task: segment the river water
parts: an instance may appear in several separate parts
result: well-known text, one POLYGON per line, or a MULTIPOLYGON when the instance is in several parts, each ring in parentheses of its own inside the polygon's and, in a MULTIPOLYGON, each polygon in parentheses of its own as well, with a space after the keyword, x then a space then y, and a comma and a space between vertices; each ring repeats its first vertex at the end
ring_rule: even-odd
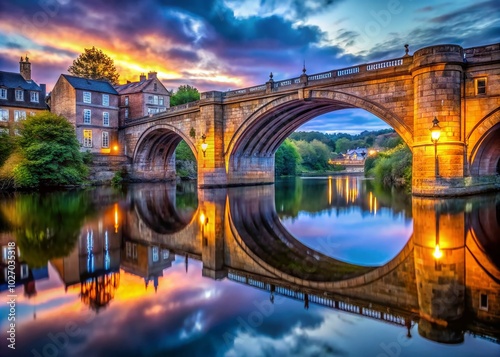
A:
POLYGON ((2 276, 0 280, 1 322, 0 356, 384 356, 500 356, 500 193, 453 199, 413 198, 404 191, 384 189, 359 176, 282 179, 273 185, 198 191, 196 183, 166 184, 137 184, 121 188, 101 187, 80 191, 5 194, 0 197, 0 243, 2 247, 2 276))

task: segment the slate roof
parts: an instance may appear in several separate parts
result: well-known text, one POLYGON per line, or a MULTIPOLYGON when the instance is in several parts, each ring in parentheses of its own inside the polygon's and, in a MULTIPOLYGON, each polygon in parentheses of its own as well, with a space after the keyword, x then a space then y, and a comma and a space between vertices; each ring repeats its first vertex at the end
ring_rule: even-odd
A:
POLYGON ((25 90, 41 91, 41 87, 32 80, 27 81, 18 73, 0 71, 0 86, 11 88, 21 88, 25 90))
POLYGON ((102 80, 96 80, 79 77, 62 74, 62 75, 70 84, 73 88, 82 90, 86 90, 95 92, 106 93, 116 95, 118 95, 118 93, 108 81, 102 80))
POLYGON ((121 94, 129 94, 141 92, 154 80, 152 79, 142 81, 138 82, 133 82, 121 85, 119 85, 115 86, 115 89, 121 94))

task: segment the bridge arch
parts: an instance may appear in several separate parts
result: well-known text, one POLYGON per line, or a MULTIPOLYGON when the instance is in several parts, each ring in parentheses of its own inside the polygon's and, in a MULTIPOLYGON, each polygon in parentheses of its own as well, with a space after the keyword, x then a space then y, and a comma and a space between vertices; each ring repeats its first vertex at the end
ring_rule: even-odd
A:
POLYGON ((500 107, 487 115, 476 124, 469 135, 467 139, 472 144, 469 150, 468 155, 470 166, 470 173, 474 176, 500 174, 500 107))
POLYGON ((138 178, 144 178, 148 180, 154 180, 171 179, 175 178, 175 158, 174 154, 177 146, 183 139, 186 142, 196 157, 198 157, 198 153, 196 147, 187 135, 174 126, 167 124, 158 124, 150 127, 143 132, 139 138, 133 154, 133 159, 132 163, 134 172, 138 178), (141 174, 145 177, 139 177, 141 174))
POLYGON ((407 126, 399 116, 375 102, 355 95, 328 89, 313 90, 300 94, 298 92, 280 97, 262 106, 246 119, 236 131, 229 143, 225 154, 229 156, 230 161, 234 157, 248 156, 271 157, 285 139, 304 123, 320 115, 337 110, 357 108, 366 110, 380 118, 395 129, 395 130, 411 148, 413 143, 412 129, 407 126))

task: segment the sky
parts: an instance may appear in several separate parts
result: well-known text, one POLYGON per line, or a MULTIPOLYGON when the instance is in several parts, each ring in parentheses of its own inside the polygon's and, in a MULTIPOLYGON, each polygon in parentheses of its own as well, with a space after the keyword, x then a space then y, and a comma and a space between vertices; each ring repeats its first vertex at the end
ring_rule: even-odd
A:
MULTIPOLYGON (((422 47, 446 43, 458 44, 466 48, 496 43, 500 40, 500 2, 496 0, 487 1, 443 0, 278 0, 85 0, 0 0, 0 70, 19 72, 19 57, 27 55, 32 63, 32 77, 38 83, 45 83, 49 92, 58 78, 86 48, 97 47, 112 58, 120 74, 120 82, 137 81, 140 74, 155 71, 168 89, 175 89, 184 84, 193 85, 201 91, 238 89, 265 83, 272 71, 275 81, 300 76, 304 64, 309 74, 370 62, 401 57, 404 53, 404 44, 409 43, 410 54, 422 47)), ((355 109, 329 113, 304 124, 302 130, 358 133, 364 130, 375 130, 388 127, 384 122, 365 111, 355 109)))

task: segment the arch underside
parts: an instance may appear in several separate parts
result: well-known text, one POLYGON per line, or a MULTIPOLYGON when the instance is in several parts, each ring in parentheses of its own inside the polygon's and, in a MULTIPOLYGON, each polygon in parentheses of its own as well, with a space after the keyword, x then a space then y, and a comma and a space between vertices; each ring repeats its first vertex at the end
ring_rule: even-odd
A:
POLYGON ((285 98, 280 98, 266 105, 254 113, 242 126, 234 138, 234 146, 229 146, 228 151, 231 152, 231 157, 272 157, 283 141, 303 124, 318 116, 337 110, 358 108, 366 110, 380 118, 394 128, 402 137, 405 142, 411 147, 412 141, 412 132, 406 127, 401 119, 378 105, 360 98, 331 91, 321 90, 323 91, 313 91, 310 98, 303 100, 299 99, 297 95, 291 95, 285 98))
POLYGON ((496 123, 483 137, 483 138, 476 146, 470 168, 471 175, 476 176, 491 175, 500 174, 500 123, 496 123))
POLYGON ((190 224, 195 214, 195 210, 188 212, 178 212, 176 205, 176 186, 167 187, 163 186, 158 187, 155 183, 153 187, 140 190, 139 194, 134 198, 134 204, 137 215, 148 228, 159 234, 174 234, 181 231, 190 224))

